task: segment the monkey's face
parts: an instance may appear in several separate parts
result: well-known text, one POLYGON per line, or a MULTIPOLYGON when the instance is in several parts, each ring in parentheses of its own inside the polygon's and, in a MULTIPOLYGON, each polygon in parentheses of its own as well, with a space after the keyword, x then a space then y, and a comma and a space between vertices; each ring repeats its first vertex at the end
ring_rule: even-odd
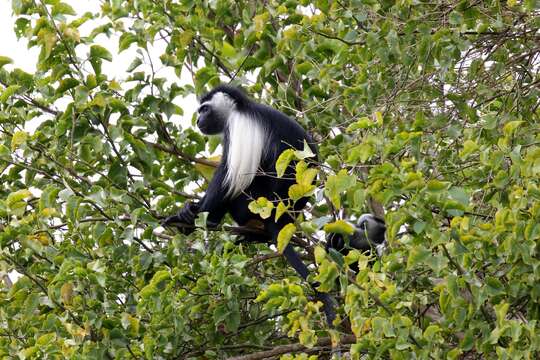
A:
POLYGON ((224 129, 226 120, 220 112, 212 108, 211 104, 203 103, 198 110, 198 114, 197 125, 203 134, 210 135, 214 135, 222 133, 224 129))
POLYGON ((202 98, 206 100, 200 104, 198 111, 198 117, 197 124, 202 133, 209 135, 214 135, 222 133, 224 131, 228 117, 235 108, 235 103, 228 95, 222 92, 217 92, 209 98, 202 98))
POLYGON ((380 257, 385 248, 386 243, 385 236, 386 227, 384 222, 370 214, 363 214, 360 218, 354 234, 350 236, 350 247, 363 251, 367 251, 374 247, 380 257))

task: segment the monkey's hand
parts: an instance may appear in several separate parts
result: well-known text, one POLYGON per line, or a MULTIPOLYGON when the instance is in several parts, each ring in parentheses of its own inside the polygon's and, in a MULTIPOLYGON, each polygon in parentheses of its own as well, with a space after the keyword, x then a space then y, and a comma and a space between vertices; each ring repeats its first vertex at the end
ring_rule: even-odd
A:
POLYGON ((199 204, 191 202, 187 202, 184 206, 176 215, 166 218, 162 223, 162 225, 167 226, 174 226, 178 228, 181 232, 187 235, 194 231, 195 228, 194 223, 198 213, 199 209, 199 204))

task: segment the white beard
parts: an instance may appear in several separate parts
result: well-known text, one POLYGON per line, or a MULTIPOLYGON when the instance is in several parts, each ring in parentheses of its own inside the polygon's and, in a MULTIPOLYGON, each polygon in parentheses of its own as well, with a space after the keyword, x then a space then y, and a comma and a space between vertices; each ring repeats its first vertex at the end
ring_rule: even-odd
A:
POLYGON ((208 104, 216 111, 220 113, 226 120, 226 125, 228 133, 228 139, 227 170, 224 181, 227 188, 227 196, 232 197, 237 196, 249 186, 253 180, 258 170, 264 151, 267 142, 268 132, 261 124, 249 115, 237 111, 235 102, 226 93, 218 92, 212 96, 210 100, 200 105, 202 106, 208 104))
POLYGON ((225 182, 228 187, 227 195, 234 197, 238 195, 250 185, 254 178, 260 165, 266 143, 267 131, 254 119, 247 115, 233 110, 227 120, 227 125, 229 133, 229 143, 227 161, 227 172, 225 178, 225 182))

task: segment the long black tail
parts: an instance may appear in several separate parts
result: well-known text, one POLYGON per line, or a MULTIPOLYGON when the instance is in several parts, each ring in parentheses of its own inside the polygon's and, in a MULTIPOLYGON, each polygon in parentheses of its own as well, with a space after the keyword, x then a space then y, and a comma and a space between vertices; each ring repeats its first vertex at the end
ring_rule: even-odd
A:
MULTIPOLYGON (((309 274, 309 270, 291 244, 288 244, 284 250, 283 253, 288 262, 303 279, 306 280, 309 274)), ((315 297, 323 303, 323 309, 325 313, 328 325, 332 326, 333 322, 336 318, 335 307, 335 302, 329 294, 319 292, 315 288, 318 284, 311 284, 315 292, 315 297)))

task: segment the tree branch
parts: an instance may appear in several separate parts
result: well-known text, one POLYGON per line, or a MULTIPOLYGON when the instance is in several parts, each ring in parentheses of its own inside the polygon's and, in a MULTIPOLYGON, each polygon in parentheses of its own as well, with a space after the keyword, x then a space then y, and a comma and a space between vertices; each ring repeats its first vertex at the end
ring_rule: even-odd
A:
MULTIPOLYGON (((281 355, 291 353, 297 353, 295 352, 314 350, 309 348, 299 343, 284 345, 278 346, 271 350, 263 351, 250 354, 246 355, 238 356, 229 358, 228 360, 256 360, 263 359, 280 356, 281 355)), ((330 337, 325 337, 327 338, 322 338, 316 343, 315 347, 319 348, 330 347, 332 346, 332 342, 330 337)), ((356 337, 353 335, 345 335, 340 338, 340 344, 352 344, 356 342, 356 337)))

